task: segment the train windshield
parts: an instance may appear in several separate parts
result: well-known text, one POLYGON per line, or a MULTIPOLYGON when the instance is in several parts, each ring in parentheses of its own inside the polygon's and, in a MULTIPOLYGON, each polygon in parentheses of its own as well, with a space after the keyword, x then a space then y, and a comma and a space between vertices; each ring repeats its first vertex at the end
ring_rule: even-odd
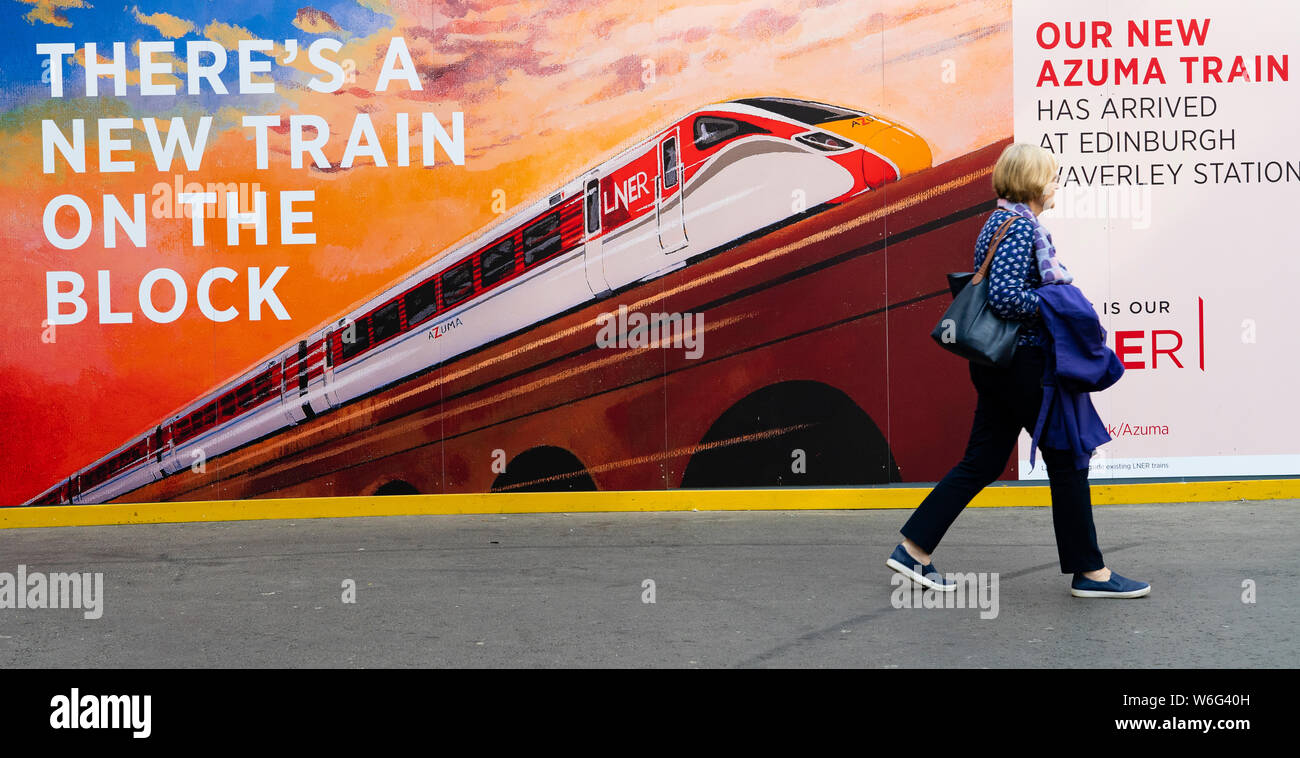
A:
POLYGON ((740 99, 735 102, 766 110, 807 124, 814 125, 839 120, 858 117, 864 114, 860 112, 814 102, 794 99, 770 97, 740 99))

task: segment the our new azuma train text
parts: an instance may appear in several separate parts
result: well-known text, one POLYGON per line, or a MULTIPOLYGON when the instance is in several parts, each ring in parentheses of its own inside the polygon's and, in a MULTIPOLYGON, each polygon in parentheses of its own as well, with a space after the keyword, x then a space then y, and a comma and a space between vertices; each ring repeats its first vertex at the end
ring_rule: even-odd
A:
MULTIPOLYGON (((253 192, 251 211, 239 207, 238 193, 186 192, 176 196, 192 220, 191 244, 203 247, 208 206, 225 205, 226 245, 239 245, 241 228, 253 227, 255 245, 268 245, 267 192, 253 192)), ((189 172, 200 170, 212 122, 211 116, 202 116, 192 134, 183 117, 172 118, 164 138, 154 117, 139 120, 158 172, 169 171, 178 151, 189 172)), ((93 228, 92 208, 81 196, 67 192, 53 197, 45 206, 41 225, 47 242, 61 250, 76 250, 88 242, 93 228), (77 220, 69 235, 60 229, 59 212, 68 207, 77 220)), ((185 312, 190 294, 184 278, 171 268, 156 268, 143 275, 139 287, 139 311, 150 321, 169 324, 185 312), (173 290, 172 306, 164 311, 156 308, 153 289, 163 281, 173 290)), ((74 174, 87 173, 85 119, 74 119, 66 126, 47 118, 41 121, 42 169, 45 174, 56 173, 56 153, 74 174)), ((47 271, 46 276, 47 325, 78 324, 88 316, 85 277, 74 271, 47 271)), ((130 211, 115 195, 104 194, 101 207, 104 249, 116 248, 119 229, 137 249, 147 246, 145 194, 133 194, 130 211)), ((293 114, 288 119, 290 165, 295 169, 304 168, 306 156, 319 169, 335 168, 323 151, 330 141, 329 123, 319 115, 293 114)), ((215 95, 231 94, 219 75, 226 69, 228 53, 218 42, 186 41, 187 95, 198 96, 206 86, 215 95)), ((128 173, 136 171, 136 161, 119 158, 133 147, 131 136, 138 135, 135 118, 99 118, 96 125, 99 173, 128 173)), ((464 165, 463 112, 453 112, 450 133, 432 113, 420 114, 422 166, 434 166, 435 143, 455 165, 464 165)), ((308 231, 313 213, 300 207, 315 200, 314 190, 278 191, 280 245, 315 245, 316 233, 308 231)), ((177 96, 176 84, 156 82, 155 77, 171 77, 175 42, 141 42, 138 49, 140 96, 177 96)), ((98 98, 100 77, 112 79, 115 97, 125 97, 128 77, 125 43, 117 41, 107 62, 100 60, 94 43, 84 44, 85 96, 98 98)), ((243 40, 238 43, 238 94, 269 94, 275 92, 275 81, 254 81, 252 77, 269 74, 273 60, 255 59, 252 54, 273 52, 276 44, 270 40, 243 40)), ((355 118, 337 168, 351 168, 358 158, 369 158, 377 168, 390 165, 369 113, 359 113, 355 118)), ((276 265, 267 277, 257 266, 247 269, 248 320, 260 320, 263 304, 281 321, 291 318, 273 290, 289 267, 276 265)), ((342 65, 325 55, 340 50, 340 41, 322 37, 311 44, 307 56, 313 69, 329 77, 314 76, 305 86, 318 93, 338 91, 346 79, 342 65)), ((373 91, 384 92, 392 82, 403 81, 411 91, 423 89, 403 37, 391 39, 373 91)), ((217 309, 210 300, 210 289, 217 280, 235 281, 240 273, 220 265, 205 272, 196 283, 195 300, 202 315, 218 323, 238 318, 238 308, 217 309)), ((241 126, 252 131, 257 170, 267 170, 269 162, 268 131, 283 127, 279 115, 244 115, 241 126)), ((63 59, 77 52, 73 43, 37 43, 36 54, 47 56, 51 98, 64 98, 63 59)), ((133 313, 114 311, 109 298, 111 271, 95 272, 99 324, 131 323, 133 313)), ((410 113, 395 113, 396 166, 411 165, 410 113)), ((285 40, 286 64, 296 56, 297 41, 285 40)))

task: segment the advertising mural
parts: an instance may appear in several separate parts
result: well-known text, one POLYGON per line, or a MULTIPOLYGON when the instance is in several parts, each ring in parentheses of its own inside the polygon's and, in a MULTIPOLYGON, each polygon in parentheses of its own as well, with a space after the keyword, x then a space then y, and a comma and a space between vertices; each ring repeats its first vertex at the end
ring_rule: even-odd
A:
MULTIPOLYGON (((1291 176, 1284 143, 1292 98, 1286 36, 1192 3, 1167 24, 1135 7, 1101 13, 1085 3, 917 0, 699 3, 531 2, 144 3, 128 7, 4 0, 13 43, 0 51, 0 184, 5 267, 0 505, 467 492, 870 485, 938 480, 962 454, 975 398, 963 361, 935 347, 928 334, 951 300, 945 274, 968 269, 975 236, 994 205, 991 166, 1013 138, 1053 148, 1063 165, 1061 203, 1043 218, 1130 372, 1095 402, 1113 437, 1093 461, 1095 477, 1300 473, 1270 395, 1293 374, 1281 317, 1287 299, 1257 294, 1288 280, 1287 231, 1259 227, 1293 197, 1286 181, 1197 180, 1216 171, 1291 176), (1128 31, 1129 18, 1148 18, 1150 38, 1128 31), (1150 57, 1166 66, 1167 82, 1150 80, 1150 57), (1080 18, 1091 47, 1076 50, 1080 18), (1101 215, 1121 198, 1128 215, 1101 215)), ((1003 478, 1030 478, 1027 434, 1003 478)))

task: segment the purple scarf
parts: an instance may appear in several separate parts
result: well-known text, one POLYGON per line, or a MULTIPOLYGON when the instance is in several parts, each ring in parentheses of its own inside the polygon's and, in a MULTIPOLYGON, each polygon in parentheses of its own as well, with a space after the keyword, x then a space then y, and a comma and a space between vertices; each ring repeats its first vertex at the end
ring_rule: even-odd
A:
POLYGON ((1055 258, 1055 250, 1050 233, 1041 224, 1030 208, 1025 203, 1014 203, 1000 198, 997 202, 998 207, 1013 212, 1034 223, 1034 244, 1040 276, 1043 284, 1069 284, 1073 282, 1074 276, 1055 258))

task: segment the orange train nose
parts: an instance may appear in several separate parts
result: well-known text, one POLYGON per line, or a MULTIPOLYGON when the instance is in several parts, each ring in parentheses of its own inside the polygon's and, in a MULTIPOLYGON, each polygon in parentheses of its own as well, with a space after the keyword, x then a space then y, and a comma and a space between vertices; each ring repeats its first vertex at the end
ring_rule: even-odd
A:
MULTIPOLYGON (((885 119, 869 115, 859 117, 819 124, 817 128, 846 138, 863 145, 873 152, 889 160, 898 170, 898 177, 886 177, 884 182, 929 168, 932 164, 932 153, 925 140, 907 128, 885 119)), ((877 186, 874 175, 880 173, 869 156, 864 156, 864 177, 871 186, 877 186)))

